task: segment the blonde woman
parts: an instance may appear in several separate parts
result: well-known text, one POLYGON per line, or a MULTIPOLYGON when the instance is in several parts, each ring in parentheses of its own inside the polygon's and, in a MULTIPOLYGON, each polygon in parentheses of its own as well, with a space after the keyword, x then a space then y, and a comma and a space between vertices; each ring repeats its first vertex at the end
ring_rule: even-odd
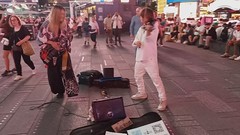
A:
POLYGON ((32 69, 32 73, 33 75, 36 74, 35 68, 34 64, 31 59, 30 56, 23 54, 23 52, 21 46, 22 44, 30 39, 30 33, 26 27, 25 27, 21 24, 21 20, 17 16, 13 15, 9 17, 9 24, 12 28, 13 26, 13 32, 10 37, 10 45, 12 45, 13 57, 17 73, 17 76, 13 79, 16 81, 21 80, 22 78, 22 74, 21 57, 22 57, 25 63, 32 69))
MULTIPOLYGON (((79 88, 72 68, 71 59, 69 54, 71 51, 72 31, 68 26, 65 17, 66 12, 64 8, 62 6, 56 5, 52 8, 52 9, 47 20, 44 22, 39 31, 38 38, 43 44, 42 46, 47 46, 45 45, 51 46, 54 48, 57 53, 53 54, 51 59, 47 66, 47 69, 48 79, 51 90, 54 94, 58 94, 56 98, 63 98, 64 96, 65 90, 68 96, 68 97, 77 96, 79 88)), ((74 26, 75 29, 78 26, 74 26)))

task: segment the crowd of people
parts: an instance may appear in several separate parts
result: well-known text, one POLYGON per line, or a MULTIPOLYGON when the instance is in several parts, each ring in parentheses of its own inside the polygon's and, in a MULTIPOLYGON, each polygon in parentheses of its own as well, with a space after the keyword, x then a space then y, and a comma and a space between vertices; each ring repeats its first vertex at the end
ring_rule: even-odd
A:
MULTIPOLYGON (((159 15, 149 8, 143 8, 140 7, 136 8, 136 15, 133 16, 129 27, 130 38, 133 40, 132 45, 136 50, 136 55, 134 71, 134 75, 137 86, 137 93, 131 96, 132 100, 146 99, 148 96, 145 90, 144 80, 143 77, 145 73, 148 73, 153 82, 158 92, 159 102, 158 110, 162 111, 166 109, 167 103, 167 98, 164 86, 160 76, 157 57, 157 45, 163 46, 163 40, 190 45, 194 45, 198 43, 199 48, 209 49, 211 47, 211 43, 219 39, 226 43, 226 50, 222 57, 229 57, 229 59, 240 60, 239 52, 240 38, 240 21, 235 25, 230 24, 225 24, 220 27, 209 22, 202 24, 199 20, 194 26, 186 23, 182 23, 178 15, 175 18, 171 24, 168 24, 165 14, 163 13, 159 15), (229 51, 231 46, 234 46, 234 54, 230 57, 229 51), (170 30, 166 31, 168 26, 170 30)), ((73 39, 73 33, 76 32, 79 37, 83 37, 84 45, 90 45, 90 38, 94 48, 97 48, 97 36, 99 33, 99 25, 96 20, 96 16, 86 17, 81 17, 74 19, 67 19, 65 9, 61 6, 55 4, 46 20, 37 19, 33 22, 36 26, 38 30, 38 39, 41 43, 41 51, 47 46, 56 52, 52 53, 50 61, 47 65, 47 70, 48 80, 52 93, 57 94, 57 98, 63 98, 65 91, 69 97, 78 96, 79 88, 73 71, 70 54, 71 50, 71 42, 73 39)), ((2 28, 2 38, 1 42, 3 43, 3 56, 6 69, 2 75, 3 76, 7 76, 10 72, 14 71, 18 72, 14 80, 17 81, 23 78, 22 74, 21 57, 30 68, 33 75, 36 74, 34 63, 29 56, 24 54, 21 45, 30 39, 30 33, 18 16, 14 15, 9 15, 6 17, 2 17, 0 24, 0 28, 2 28), (10 62, 9 55, 12 54, 15 67, 10 70, 10 62)), ((122 45, 121 38, 122 29, 124 23, 120 14, 117 12, 112 15, 108 14, 103 21, 106 40, 106 45, 114 44, 117 45, 122 45)))
POLYGON ((209 49, 214 42, 219 41, 220 41, 226 44, 225 49, 225 53, 220 56, 224 58, 228 58, 231 60, 240 60, 239 54, 240 30, 240 21, 236 23, 235 24, 230 22, 221 24, 210 22, 201 23, 201 18, 197 21, 196 25, 193 25, 176 21, 174 23, 168 24, 166 24, 170 27, 169 34, 164 33, 166 34, 162 35, 165 36, 165 40, 168 42, 173 42, 190 45, 196 45, 199 47, 197 48, 209 49), (230 55, 230 47, 234 47, 234 53, 231 57, 230 55))

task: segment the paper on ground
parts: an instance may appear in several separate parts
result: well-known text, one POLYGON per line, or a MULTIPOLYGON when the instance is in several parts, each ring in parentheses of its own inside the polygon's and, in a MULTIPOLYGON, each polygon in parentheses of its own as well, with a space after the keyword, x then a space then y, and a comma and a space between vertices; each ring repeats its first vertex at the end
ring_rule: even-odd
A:
POLYGON ((128 135, 124 133, 118 133, 106 131, 105 135, 128 135))
POLYGON ((136 128, 128 130, 127 131, 128 135, 170 135, 165 125, 162 120, 160 121, 159 121, 152 123, 136 128))

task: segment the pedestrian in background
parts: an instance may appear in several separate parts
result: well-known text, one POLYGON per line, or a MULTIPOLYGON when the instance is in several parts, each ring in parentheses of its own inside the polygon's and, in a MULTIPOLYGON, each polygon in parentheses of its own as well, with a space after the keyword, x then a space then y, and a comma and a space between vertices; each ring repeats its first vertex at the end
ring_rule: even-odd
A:
POLYGON ((78 23, 77 27, 78 25, 77 30, 78 37, 82 37, 82 25, 83 21, 82 16, 79 16, 77 20, 77 25, 78 23))
POLYGON ((147 72, 152 80, 158 92, 159 99, 160 103, 157 109, 161 111, 165 110, 167 105, 167 98, 165 93, 165 89, 163 85, 162 81, 159 75, 158 61, 157 58, 157 39, 159 30, 158 29, 158 25, 154 17, 153 12, 150 8, 144 8, 141 12, 140 16, 143 24, 139 29, 135 38, 132 45, 136 47, 137 48, 136 55, 136 60, 135 64, 134 75, 137 86, 138 92, 130 97, 134 100, 145 99, 148 97, 145 88, 143 76, 147 72))
POLYGON ((143 8, 139 7, 137 8, 136 9, 136 15, 133 16, 131 20, 130 27, 130 37, 133 38, 135 37, 138 31, 138 30, 142 25, 142 23, 140 19, 140 14, 142 9, 143 8))
POLYGON ((89 45, 89 41, 90 33, 89 33, 91 29, 91 26, 89 25, 89 21, 87 17, 85 17, 83 23, 82 24, 82 28, 84 40, 84 45, 88 45, 87 44, 89 45))
POLYGON ((103 25, 104 23, 104 28, 106 35, 106 44, 108 45, 109 42, 111 44, 113 42, 112 35, 112 23, 111 14, 109 13, 105 19, 104 17, 103 25))
MULTIPOLYGON (((51 9, 48 20, 45 21, 39 31, 38 38, 43 44, 46 44, 52 46, 57 52, 49 63, 47 69, 48 79, 51 90, 54 94, 58 94, 56 98, 63 98, 64 96, 65 90, 68 96, 68 97, 77 96, 79 91, 78 83, 77 83, 73 70, 70 55, 71 49, 72 33, 72 29, 70 29, 65 19, 66 15, 66 11, 65 10, 62 6, 56 5, 51 9)), ((74 30, 77 29, 77 23, 73 28, 74 30)))
POLYGON ((10 44, 12 45, 13 55, 15 66, 16 67, 17 75, 14 79, 16 81, 17 81, 22 79, 22 74, 21 57, 22 57, 25 63, 31 68, 33 76, 36 72, 34 64, 30 57, 30 56, 23 54, 23 51, 21 46, 22 44, 30 39, 30 33, 27 28, 22 25, 21 22, 21 21, 18 16, 12 15, 9 19, 9 24, 12 28, 13 26, 13 32, 10 37, 10 44))
POLYGON ((160 37, 159 41, 161 46, 163 46, 163 41, 165 33, 165 28, 167 25, 167 20, 165 18, 165 14, 163 13, 161 14, 160 23, 160 30, 161 34, 160 32, 160 37))
POLYGON ((99 26, 96 20, 96 17, 94 16, 90 18, 92 19, 91 20, 89 24, 91 26, 90 35, 91 39, 94 43, 94 48, 96 48, 97 42, 96 40, 98 32, 99 32, 99 26))
POLYGON ((113 32, 115 39, 115 45, 117 45, 117 40, 119 43, 120 46, 121 44, 121 34, 123 22, 122 21, 122 17, 118 14, 120 13, 116 12, 115 13, 112 18, 113 24, 113 32))
POLYGON ((10 63, 9 56, 12 52, 12 47, 9 43, 9 41, 10 37, 13 32, 13 30, 9 24, 9 20, 10 16, 9 14, 6 18, 2 15, 2 17, 0 21, 0 28, 2 29, 1 33, 3 34, 1 40, 2 42, 2 39, 7 41, 3 41, 6 43, 3 43, 3 57, 5 65, 5 71, 0 75, 5 76, 9 75, 10 72, 11 74, 11 72, 16 70, 15 68, 11 70, 10 69, 10 63), (3 39, 4 38, 6 39, 3 39))

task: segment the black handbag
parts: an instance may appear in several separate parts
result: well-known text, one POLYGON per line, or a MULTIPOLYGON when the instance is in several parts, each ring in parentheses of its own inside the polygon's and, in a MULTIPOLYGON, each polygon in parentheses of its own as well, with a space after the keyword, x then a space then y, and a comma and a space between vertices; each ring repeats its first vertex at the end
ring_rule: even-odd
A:
POLYGON ((23 50, 21 46, 16 45, 16 41, 14 39, 13 42, 12 50, 16 52, 23 52, 23 50))

